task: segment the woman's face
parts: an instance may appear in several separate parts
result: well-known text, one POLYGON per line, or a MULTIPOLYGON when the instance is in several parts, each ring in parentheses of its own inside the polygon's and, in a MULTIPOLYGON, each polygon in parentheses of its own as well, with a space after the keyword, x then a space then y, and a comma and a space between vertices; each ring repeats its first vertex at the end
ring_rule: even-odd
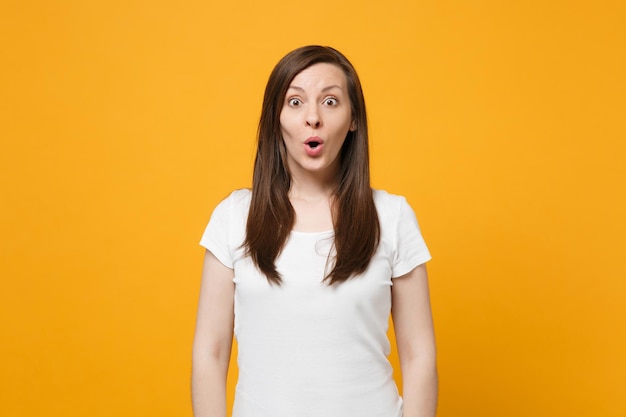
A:
POLYGON ((339 168, 339 154, 348 132, 355 127, 352 117, 346 77, 343 71, 336 65, 325 63, 319 63, 304 69, 292 81, 287 91, 280 115, 280 121, 283 140, 286 147, 288 169, 292 176, 315 174, 324 177, 334 176, 339 168))

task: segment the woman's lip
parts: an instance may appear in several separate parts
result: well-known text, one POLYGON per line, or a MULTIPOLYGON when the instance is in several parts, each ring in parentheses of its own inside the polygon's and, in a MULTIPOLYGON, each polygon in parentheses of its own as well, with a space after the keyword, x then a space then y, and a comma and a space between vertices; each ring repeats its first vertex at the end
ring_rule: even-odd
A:
POLYGON ((312 136, 312 137, 307 138, 304 143, 306 145, 307 145, 312 142, 316 142, 321 145, 322 144, 325 142, 320 138, 316 136, 312 136))
POLYGON ((308 142, 304 143, 305 151, 309 157, 315 157, 320 155, 322 151, 324 146, 322 142, 318 142, 318 146, 312 147, 308 144, 312 142, 316 142, 318 141, 312 140, 308 142))

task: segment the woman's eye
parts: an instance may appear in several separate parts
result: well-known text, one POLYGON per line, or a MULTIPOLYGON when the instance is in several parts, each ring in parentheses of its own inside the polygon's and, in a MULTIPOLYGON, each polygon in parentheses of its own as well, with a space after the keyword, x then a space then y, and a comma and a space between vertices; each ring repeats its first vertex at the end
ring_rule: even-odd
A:
POLYGON ((289 106, 296 107, 303 103, 301 101, 301 100, 297 98, 290 98, 288 101, 289 106))
POLYGON ((329 106, 335 106, 337 103, 337 99, 335 98, 328 98, 324 100, 324 104, 325 104, 329 106))

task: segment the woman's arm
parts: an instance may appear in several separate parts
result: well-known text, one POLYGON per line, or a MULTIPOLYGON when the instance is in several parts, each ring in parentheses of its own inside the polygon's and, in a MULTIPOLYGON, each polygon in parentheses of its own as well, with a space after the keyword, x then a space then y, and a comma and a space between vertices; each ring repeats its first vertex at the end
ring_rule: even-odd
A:
POLYGON ((436 352, 426 268, 424 263, 403 276, 393 279, 392 294, 392 314, 402 374, 404 409, 403 417, 434 417, 436 413, 438 385, 436 362, 436 352))
POLYGON ((234 293, 233 270, 223 265, 211 252, 207 251, 205 256, 203 270, 192 356, 192 400, 194 417, 226 417, 226 381, 232 345, 234 312, 233 302, 234 293))

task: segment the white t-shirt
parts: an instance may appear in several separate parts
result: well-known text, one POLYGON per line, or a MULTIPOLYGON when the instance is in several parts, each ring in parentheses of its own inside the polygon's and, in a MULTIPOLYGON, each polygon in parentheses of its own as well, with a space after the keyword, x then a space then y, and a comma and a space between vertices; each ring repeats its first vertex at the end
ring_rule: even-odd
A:
POLYGON ((216 207, 201 240, 201 245, 212 252, 221 263, 234 270, 235 295, 234 300, 234 332, 238 342, 239 377, 236 390, 233 417, 402 417, 402 401, 392 376, 392 368, 387 358, 391 347, 386 336, 391 305, 391 279, 403 275, 431 258, 421 234, 414 213, 403 197, 376 190, 374 196, 381 228, 380 244, 365 273, 333 287, 321 282, 330 265, 327 261, 332 244, 333 232, 308 233, 292 231, 282 252, 275 263, 282 278, 282 286, 271 285, 244 254, 243 244, 251 194, 250 190, 242 189, 234 192, 216 207))

